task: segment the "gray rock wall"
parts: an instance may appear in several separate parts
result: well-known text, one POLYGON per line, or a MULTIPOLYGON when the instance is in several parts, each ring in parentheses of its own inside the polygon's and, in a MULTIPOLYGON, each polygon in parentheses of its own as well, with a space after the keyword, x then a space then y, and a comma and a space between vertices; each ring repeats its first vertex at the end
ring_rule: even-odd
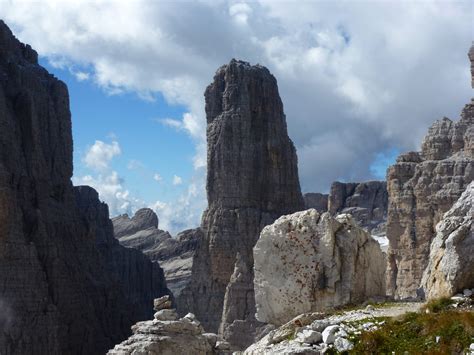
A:
POLYGON ((329 196, 328 194, 314 193, 305 193, 303 197, 304 197, 305 207, 307 209, 313 208, 315 209, 319 212, 326 212, 328 209, 328 200, 329 196))
POLYGON ((396 163, 387 171, 387 182, 389 198, 387 229, 387 236, 390 242, 388 253, 388 276, 387 283, 388 293, 396 298, 405 298, 416 297, 422 275, 428 263, 430 246, 435 234, 435 226, 458 199, 467 186, 474 178, 474 102, 464 106, 460 120, 454 122, 447 118, 434 122, 423 142, 421 152, 412 152, 400 155, 396 163))
POLYGON ((144 208, 137 211, 135 215, 131 218, 125 214, 112 219, 113 227, 115 235, 121 245, 141 251, 153 261, 157 263, 163 268, 168 288, 172 291, 177 307, 180 311, 185 312, 181 299, 181 292, 190 281, 193 262, 193 257, 202 237, 202 233, 200 228, 192 229, 181 232, 174 238, 167 232, 159 229, 158 218, 154 211, 148 208, 144 208))
POLYGON ((384 235, 385 224, 387 217, 388 199, 387 186, 385 181, 370 181, 358 183, 348 183, 334 182, 331 186, 328 202, 328 210, 333 216, 342 213, 348 213, 352 215, 357 223, 369 232, 379 235, 384 235))
POLYGON ((127 336, 133 323, 138 319, 115 273, 110 273, 110 265, 97 246, 97 241, 107 236, 99 231, 99 224, 93 234, 84 221, 71 183, 72 169, 72 148, 71 119, 67 87, 38 64, 36 52, 16 39, 6 25, 0 20, 0 326, 0 354, 103 354, 109 347, 127 336))
POLYGON ((456 203, 452 206, 450 210, 444 214, 443 219, 436 225, 436 235, 431 245, 429 261, 424 273, 421 285, 424 290, 427 299, 433 299, 443 297, 450 297, 457 293, 462 293, 464 289, 470 289, 474 287, 474 182, 471 182, 456 203))
POLYGON ((99 195, 94 189, 88 186, 78 186, 74 188, 76 200, 83 223, 86 227, 87 235, 95 239, 99 251, 106 266, 108 274, 118 281, 117 287, 121 289, 126 298, 134 321, 149 319, 152 315, 151 305, 154 299, 170 293, 166 284, 163 270, 158 263, 152 261, 140 251, 122 246, 114 236, 112 221, 109 218, 108 206, 99 200, 99 195))
POLYGON ((207 331, 220 331, 229 341, 238 347, 243 347, 253 341, 253 331, 256 327, 253 285, 253 259, 252 250, 263 227, 271 223, 281 215, 304 209, 304 204, 299 185, 296 151, 288 136, 283 106, 279 96, 276 80, 267 69, 259 65, 253 66, 245 62, 234 60, 217 70, 213 83, 205 91, 207 122, 208 160, 207 192, 209 205, 202 218, 203 240, 194 260, 191 286, 186 290, 188 296, 188 308, 201 320, 207 331))

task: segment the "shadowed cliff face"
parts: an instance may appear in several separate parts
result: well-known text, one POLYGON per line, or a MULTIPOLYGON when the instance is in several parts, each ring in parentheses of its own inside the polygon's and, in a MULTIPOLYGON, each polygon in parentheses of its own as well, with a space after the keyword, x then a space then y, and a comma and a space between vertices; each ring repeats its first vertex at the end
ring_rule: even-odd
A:
POLYGON ((287 135, 286 121, 275 78, 262 66, 252 66, 244 62, 232 60, 229 64, 219 68, 212 83, 205 91, 207 120, 208 162, 207 191, 209 206, 203 215, 202 226, 204 237, 193 264, 192 284, 187 290, 189 309, 194 312, 208 330, 215 331, 220 327, 220 332, 236 346, 248 345, 253 339, 253 330, 257 324, 254 318, 255 308, 253 290, 253 262, 252 249, 263 227, 271 223, 281 215, 304 209, 304 204, 299 185, 295 147, 287 135))
POLYGON ((169 233, 158 228, 158 217, 150 208, 142 208, 131 218, 125 214, 112 219, 113 227, 115 235, 120 244, 128 248, 133 248, 141 251, 153 261, 159 262, 164 271, 168 287, 172 291, 177 308, 184 312, 185 307, 181 306, 181 291, 190 282, 194 254, 202 237, 202 233, 200 228, 186 230, 180 233, 174 238, 169 233))
POLYGON ((349 183, 333 182, 328 200, 328 210, 333 216, 342 213, 348 213, 352 215, 358 224, 369 232, 374 235, 385 235, 385 224, 387 216, 387 210, 388 200, 386 184, 384 181, 370 181, 358 183, 349 183))
MULTIPOLYGON (((131 324, 137 320, 133 300, 125 292, 124 280, 118 277, 119 271, 132 267, 122 265, 120 269, 113 266, 97 245, 99 226, 93 232, 78 206, 70 179, 72 175, 72 139, 68 92, 66 86, 38 65, 36 52, 16 39, 4 23, 0 21, 0 299, 2 309, 8 309, 8 318, 2 312, 0 338, 0 354, 100 354, 127 335, 131 324)), ((108 217, 107 210, 102 210, 103 221, 108 217)), ((141 268, 138 261, 133 267, 141 268)))

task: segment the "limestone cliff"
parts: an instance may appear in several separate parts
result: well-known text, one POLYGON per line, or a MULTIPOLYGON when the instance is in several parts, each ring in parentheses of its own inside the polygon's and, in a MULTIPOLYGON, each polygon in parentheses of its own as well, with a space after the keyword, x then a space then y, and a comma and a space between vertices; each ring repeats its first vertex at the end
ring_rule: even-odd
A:
POLYGON ((429 261, 424 273, 421 285, 423 288, 427 299, 432 299, 442 297, 450 297, 457 293, 474 287, 474 182, 471 182, 456 203, 452 206, 450 210, 444 214, 443 219, 436 225, 436 236, 431 244, 429 261))
POLYGON ((388 254, 388 276, 387 285, 389 294, 397 298, 415 297, 424 271, 428 263, 430 246, 435 234, 435 226, 458 199, 467 186, 474 178, 474 101, 464 107, 460 120, 454 122, 447 118, 437 121, 433 124, 423 142, 421 152, 412 152, 400 155, 396 163, 387 171, 387 182, 389 198, 387 229, 387 236, 390 242, 388 254))
MULTIPOLYGON (((0 21, 0 324, 0 354, 102 354, 112 345, 128 335, 130 325, 137 320, 133 303, 124 290, 122 280, 117 278, 118 269, 111 273, 111 265, 97 245, 101 225, 91 228, 84 221, 83 209, 78 206, 71 181, 72 171, 72 139, 68 92, 65 84, 55 78, 39 65, 37 53, 30 47, 19 42, 4 23, 0 21)), ((142 267, 137 260, 136 269, 142 267)), ((106 214, 102 207, 102 218, 106 214)), ((165 287, 162 279, 160 285, 165 287)))
POLYGON ((271 223, 278 217, 305 208, 299 185, 296 150, 288 136, 283 106, 278 93, 277 82, 267 69, 259 65, 252 66, 245 62, 234 60, 217 70, 213 83, 205 91, 207 123, 208 158, 207 193, 209 205, 202 218, 203 239, 194 261, 191 285, 188 289, 188 307, 201 320, 207 331, 219 331, 234 345, 242 347, 251 343, 256 325, 253 285, 253 259, 252 250, 263 227, 271 223))

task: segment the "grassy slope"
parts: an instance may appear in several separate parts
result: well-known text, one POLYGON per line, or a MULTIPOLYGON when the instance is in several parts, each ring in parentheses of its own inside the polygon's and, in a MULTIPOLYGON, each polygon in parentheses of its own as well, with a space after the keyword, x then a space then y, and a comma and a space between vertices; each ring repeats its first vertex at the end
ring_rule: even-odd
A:
POLYGON ((474 342, 474 310, 459 310, 448 307, 451 302, 447 298, 428 303, 422 313, 410 313, 395 319, 388 319, 384 325, 374 332, 365 332, 357 339, 351 354, 394 354, 427 354, 431 355, 440 354, 463 354, 470 344, 474 342), (440 337, 437 343, 435 337, 440 337))

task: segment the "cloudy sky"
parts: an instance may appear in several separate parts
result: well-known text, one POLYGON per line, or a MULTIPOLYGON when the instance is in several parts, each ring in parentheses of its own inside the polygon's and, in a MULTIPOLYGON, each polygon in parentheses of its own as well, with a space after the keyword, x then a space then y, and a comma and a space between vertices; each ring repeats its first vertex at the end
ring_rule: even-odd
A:
POLYGON ((445 116, 456 120, 463 106, 472 96, 467 51, 474 37, 474 6, 472 1, 222 1, 218 0, 200 1, 54 1, 50 0, 26 1, 0 0, 0 15, 21 41, 31 44, 39 53, 42 64, 68 84, 70 90, 74 140, 74 184, 91 184, 109 205, 112 216, 139 208, 151 205, 159 215, 161 228, 174 232, 198 225, 202 211, 205 207, 205 122, 203 93, 217 68, 235 58, 267 66, 277 79, 287 117, 289 133, 298 150, 300 179, 303 191, 327 191, 332 180, 357 181, 383 178, 386 168, 399 152, 418 149, 424 134, 433 121, 445 116))

